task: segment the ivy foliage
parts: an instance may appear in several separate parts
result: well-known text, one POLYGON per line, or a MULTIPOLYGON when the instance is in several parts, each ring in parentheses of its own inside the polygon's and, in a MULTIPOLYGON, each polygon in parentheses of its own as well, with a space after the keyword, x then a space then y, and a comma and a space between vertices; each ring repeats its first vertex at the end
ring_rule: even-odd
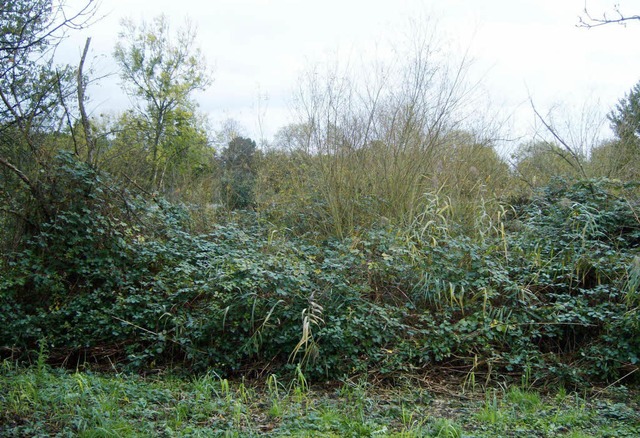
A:
POLYGON ((610 181, 584 181, 572 186, 558 180, 514 212, 500 227, 477 238, 432 231, 386 227, 361 231, 348 238, 319 241, 291 235, 263 221, 257 213, 243 213, 199 236, 191 232, 188 210, 164 201, 149 202, 119 188, 116 183, 65 153, 55 161, 56 213, 23 248, 2 260, 0 283, 0 343, 3 354, 26 358, 45 344, 52 359, 74 364, 95 361, 138 370, 177 365, 195 370, 215 369, 220 374, 258 374, 267 369, 303 369, 308 377, 331 378, 373 371, 383 375, 442 367, 487 375, 533 372, 539 378, 577 384, 586 380, 615 380, 639 365, 640 335, 638 291, 640 234, 639 205, 632 186, 610 181))

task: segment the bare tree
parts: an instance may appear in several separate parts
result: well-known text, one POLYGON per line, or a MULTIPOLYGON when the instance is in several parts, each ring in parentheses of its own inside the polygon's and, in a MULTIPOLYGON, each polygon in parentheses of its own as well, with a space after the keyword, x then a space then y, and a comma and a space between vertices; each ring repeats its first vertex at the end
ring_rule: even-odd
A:
POLYGON ((478 91, 476 84, 469 79, 470 58, 466 54, 456 57, 444 53, 435 28, 420 24, 413 28, 405 43, 392 47, 392 57, 386 62, 381 59, 361 67, 352 61, 345 66, 331 65, 324 70, 316 67, 304 76, 295 103, 299 126, 306 127, 299 156, 306 157, 307 187, 312 199, 319 200, 321 220, 319 225, 331 228, 328 232, 340 235, 348 234, 356 226, 382 217, 401 223, 410 223, 423 206, 425 193, 441 181, 435 181, 434 176, 442 166, 442 155, 446 153, 451 137, 446 134, 454 130, 463 129, 471 111, 470 105, 478 91))

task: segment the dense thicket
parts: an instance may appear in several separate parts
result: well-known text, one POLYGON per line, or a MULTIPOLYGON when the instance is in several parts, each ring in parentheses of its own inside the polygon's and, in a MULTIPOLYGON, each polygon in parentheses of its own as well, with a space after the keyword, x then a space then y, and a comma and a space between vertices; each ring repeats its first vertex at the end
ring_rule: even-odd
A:
MULTIPOLYGON (((570 143, 526 142, 509 166, 488 137, 463 125, 470 90, 464 85, 464 59, 453 69, 444 66, 430 40, 421 39, 407 65, 394 64, 394 69, 360 88, 345 78, 317 76, 299 95, 300 122, 282 129, 270 148, 259 148, 254 141, 235 131, 217 152, 186 92, 161 115, 151 94, 138 108, 104 123, 86 119, 82 110, 82 68, 71 68, 40 95, 24 94, 22 100, 3 100, 0 123, 0 226, 0 343, 2 356, 25 360, 44 348, 53 360, 76 366, 89 362, 142 371, 171 366, 199 370, 212 369, 221 374, 252 375, 301 367, 308 376, 327 378, 374 372, 387 376, 397 373, 445 370, 470 379, 528 373, 546 381, 616 380, 636 373, 640 348, 640 199, 633 164, 617 165, 637 152, 636 86, 610 116, 617 138, 583 155, 570 143)), ((130 22, 131 52, 121 43, 116 54, 123 64, 142 53, 130 22)), ((49 16, 53 2, 14 2, 49 16)), ((3 30, 27 33, 28 29, 10 26, 20 15, 1 15, 3 30)), ((17 89, 9 68, 0 83, 3 95, 17 89)), ((39 43, 20 49, 44 54, 47 46, 39 43)), ((2 47, 2 57, 17 47, 2 47)), ((25 55, 23 69, 35 58, 25 55)), ((50 73, 51 64, 37 64, 50 73)))
POLYGON ((584 378, 615 379, 636 366, 640 344, 638 293, 640 227, 635 213, 640 205, 629 184, 590 180, 573 185, 558 181, 501 222, 478 225, 481 238, 458 234, 435 207, 423 214, 431 219, 423 225, 401 229, 396 227, 374 228, 343 239, 330 238, 322 242, 282 234, 253 213, 240 220, 215 225, 204 235, 189 233, 188 212, 165 203, 151 204, 114 189, 104 190, 105 179, 63 154, 58 176, 72 192, 91 195, 70 198, 64 209, 5 264, 0 289, 2 300, 0 341, 17 356, 33 351, 43 342, 57 360, 106 361, 140 369, 179 363, 198 369, 212 367, 219 373, 257 373, 265 369, 303 363, 308 375, 331 377, 370 371, 385 373, 433 369, 436 365, 466 373, 493 374, 528 371, 545 378, 562 378, 574 384, 584 378))

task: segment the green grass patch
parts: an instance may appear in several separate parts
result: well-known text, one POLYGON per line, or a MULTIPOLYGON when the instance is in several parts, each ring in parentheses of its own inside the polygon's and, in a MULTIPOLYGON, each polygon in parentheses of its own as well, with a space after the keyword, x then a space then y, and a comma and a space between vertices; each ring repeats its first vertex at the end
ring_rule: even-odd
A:
POLYGON ((310 388, 301 375, 289 382, 282 382, 275 374, 260 382, 230 381, 211 373, 189 378, 168 375, 149 377, 64 371, 41 364, 25 369, 5 360, 0 375, 0 436, 70 436, 93 437, 127 436, 224 436, 375 437, 408 437, 519 436, 566 437, 600 436, 632 437, 640 435, 639 392, 621 386, 602 392, 569 393, 563 389, 551 394, 516 387, 488 389, 484 394, 479 392, 442 395, 413 384, 402 384, 392 388, 373 385, 366 381, 346 381, 330 387, 310 388))

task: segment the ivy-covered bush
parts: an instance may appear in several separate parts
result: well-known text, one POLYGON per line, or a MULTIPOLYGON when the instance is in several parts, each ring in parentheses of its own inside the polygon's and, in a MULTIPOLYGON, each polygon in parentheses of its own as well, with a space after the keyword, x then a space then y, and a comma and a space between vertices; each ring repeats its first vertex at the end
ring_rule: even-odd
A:
POLYGON ((243 213, 227 223, 212 225, 206 235, 190 233, 188 211, 160 200, 149 204, 121 189, 115 183, 68 156, 60 156, 57 170, 56 213, 22 250, 6 257, 0 280, 0 342, 2 354, 24 359, 44 345, 53 359, 73 364, 93 361, 140 370, 174 366, 203 371, 212 368, 222 374, 259 374, 265 370, 286 370, 302 366, 307 377, 332 378, 366 372, 385 374, 443 368, 469 375, 485 374, 489 377, 533 372, 539 379, 560 379, 572 384, 585 380, 614 380, 637 368, 640 345, 638 306, 640 227, 638 216, 640 204, 629 187, 609 181, 585 181, 572 186, 558 181, 516 211, 507 221, 473 237, 448 233, 445 225, 421 230, 388 228, 363 230, 348 238, 318 242, 286 234, 253 213, 243 213))
POLYGON ((512 279, 525 286, 530 298, 529 308, 540 327, 539 348, 551 373, 561 374, 571 373, 570 378, 596 378, 603 379, 619 377, 622 371, 638 366, 640 351, 640 336, 637 304, 629 300, 638 288, 629 281, 637 274, 637 261, 640 254, 640 222, 638 214, 640 203, 636 197, 637 185, 604 180, 589 180, 570 185, 558 180, 542 191, 524 211, 521 217, 522 230, 511 235, 510 242, 515 259, 508 265, 512 279))

